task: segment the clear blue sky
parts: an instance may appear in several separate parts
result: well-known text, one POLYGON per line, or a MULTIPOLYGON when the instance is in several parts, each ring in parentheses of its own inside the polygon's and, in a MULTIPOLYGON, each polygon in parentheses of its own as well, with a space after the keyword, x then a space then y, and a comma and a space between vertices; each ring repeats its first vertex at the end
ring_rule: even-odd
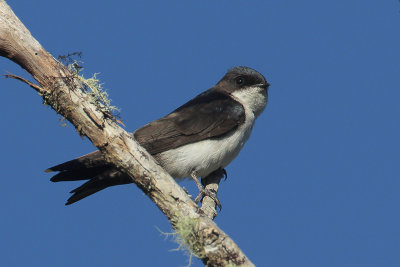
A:
MULTIPOLYGON (((257 266, 400 266, 400 151, 400 72, 400 3, 393 1, 352 0, 348 1, 289 0, 243 1, 62 1, 39 0, 35 1, 8 1, 16 14, 45 48, 55 56, 77 51, 83 52, 84 74, 88 77, 98 72, 113 101, 120 108, 127 130, 131 131, 166 114, 204 90, 214 85, 230 67, 240 65, 252 67, 263 73, 271 84, 269 104, 257 122, 252 136, 239 156, 227 169, 230 178, 221 184, 219 196, 224 208, 215 220, 239 245, 257 266)), ((156 227, 166 232, 171 231, 168 221, 151 201, 134 185, 110 188, 71 206, 63 206, 69 192, 80 183, 51 183, 43 169, 94 150, 90 142, 81 139, 72 127, 61 127, 56 113, 43 105, 40 97, 30 88, 16 80, 0 79, 1 148, 0 211, 0 266, 183 266, 187 264, 187 256, 180 252, 169 251, 177 246, 161 236, 156 227)), ((19 67, 0 57, 0 73, 8 71, 29 78, 19 67)), ((196 194, 194 185, 188 181, 181 184, 196 194)), ((193 266, 202 266, 201 261, 195 260, 193 266)))

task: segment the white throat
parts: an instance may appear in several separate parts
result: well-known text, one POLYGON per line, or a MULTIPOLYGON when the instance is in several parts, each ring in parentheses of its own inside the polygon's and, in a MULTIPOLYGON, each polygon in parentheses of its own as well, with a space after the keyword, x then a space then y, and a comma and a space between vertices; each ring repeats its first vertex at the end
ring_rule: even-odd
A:
POLYGON ((266 106, 268 98, 267 94, 265 89, 260 87, 251 87, 233 92, 232 95, 235 99, 243 105, 245 109, 247 109, 253 112, 254 116, 257 117, 262 113, 266 106))

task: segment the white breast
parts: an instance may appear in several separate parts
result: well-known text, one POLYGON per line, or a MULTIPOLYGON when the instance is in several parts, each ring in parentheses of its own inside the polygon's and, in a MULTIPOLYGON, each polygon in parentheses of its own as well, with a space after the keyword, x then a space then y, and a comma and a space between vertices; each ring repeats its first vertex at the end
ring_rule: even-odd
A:
POLYGON ((196 172, 197 176, 204 177, 219 168, 225 168, 238 154, 250 136, 256 117, 264 110, 267 100, 265 90, 261 88, 255 87, 242 91, 233 92, 232 96, 244 106, 245 112, 245 122, 239 128, 223 138, 213 139, 209 139, 183 146, 163 152, 157 157, 160 163, 173 178, 184 178, 190 175, 192 171, 196 172))

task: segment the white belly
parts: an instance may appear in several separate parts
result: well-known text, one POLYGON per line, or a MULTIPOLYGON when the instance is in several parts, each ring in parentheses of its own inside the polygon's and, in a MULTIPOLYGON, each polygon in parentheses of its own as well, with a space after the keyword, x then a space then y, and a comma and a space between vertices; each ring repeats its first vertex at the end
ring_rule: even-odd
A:
POLYGON ((187 145, 161 153, 158 158, 160 163, 171 176, 175 178, 184 178, 190 175, 191 171, 195 171, 197 176, 203 177, 220 168, 224 168, 237 156, 249 137, 254 124, 254 115, 250 114, 246 114, 246 121, 236 130, 224 138, 213 139, 209 139, 187 145))

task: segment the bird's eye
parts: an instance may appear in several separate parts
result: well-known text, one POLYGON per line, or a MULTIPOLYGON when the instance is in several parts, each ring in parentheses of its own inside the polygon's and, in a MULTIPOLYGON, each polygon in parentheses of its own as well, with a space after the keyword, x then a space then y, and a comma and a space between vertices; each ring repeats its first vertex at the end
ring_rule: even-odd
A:
POLYGON ((243 77, 237 77, 236 80, 236 84, 239 85, 243 85, 245 81, 243 77))

